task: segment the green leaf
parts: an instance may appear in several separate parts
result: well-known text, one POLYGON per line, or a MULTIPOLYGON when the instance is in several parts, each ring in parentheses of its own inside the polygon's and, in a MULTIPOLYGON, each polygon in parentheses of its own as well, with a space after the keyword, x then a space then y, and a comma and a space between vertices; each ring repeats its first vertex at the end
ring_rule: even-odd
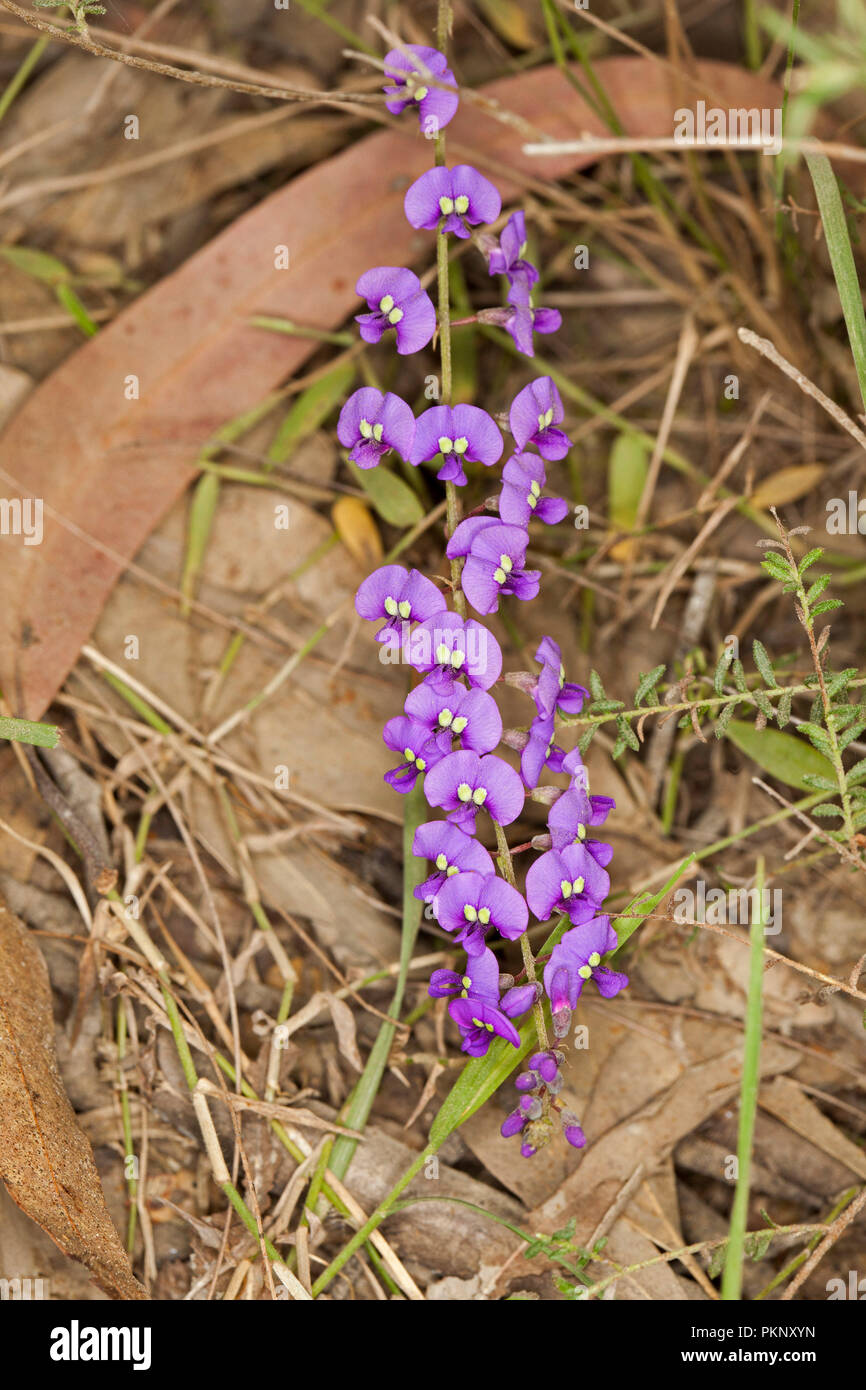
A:
POLYGON ((823 153, 806 154, 806 161, 814 186, 823 224, 824 233, 842 308, 863 402, 866 408, 866 318, 847 223, 838 185, 829 160, 823 153))
POLYGON ((665 885, 654 894, 650 895, 643 893, 638 895, 612 923, 617 934, 618 942, 617 948, 608 957, 612 963, 625 944, 647 917, 665 898, 695 859, 695 855, 691 854, 679 865, 665 885))
POLYGON ((815 606, 811 611, 811 617, 814 618, 823 613, 837 609, 843 606, 843 601, 836 599, 824 601, 815 606))
POLYGON ((420 500, 405 481, 381 465, 371 470, 361 470, 352 460, 346 460, 356 480, 368 495, 374 507, 385 522, 396 527, 404 528, 413 526, 423 517, 424 513, 420 500))
POLYGON ((600 677, 595 670, 591 670, 589 676, 590 689, 594 699, 599 700, 605 699, 605 691, 600 677))
POLYGON ((636 434, 621 433, 616 437, 611 450, 608 469, 608 512, 611 526, 616 530, 631 531, 635 526, 647 476, 648 467, 646 446, 636 434))
POLYGON ((60 730, 57 726, 14 718, 0 717, 0 737, 8 740, 51 749, 56 748, 60 739, 60 730))
POLYGON ((725 679, 729 668, 734 658, 733 648, 725 647, 720 656, 715 670, 713 683, 715 694, 720 697, 723 695, 725 679))
POLYGON ((341 361, 329 372, 300 394, 281 424, 267 453, 267 459, 271 465, 285 462, 300 443, 322 425, 327 418, 343 400, 355 379, 356 367, 354 362, 341 361))
POLYGON ((641 673, 634 699, 634 704, 637 708, 648 695, 653 694, 653 703, 659 703, 655 687, 664 674, 666 668, 664 664, 660 664, 647 673, 641 673))
POLYGON ((777 703, 776 719, 779 729, 784 728, 790 720, 793 699, 793 695, 790 690, 786 690, 777 703))
POLYGON ((806 790, 809 784, 803 779, 808 774, 826 777, 830 764, 817 750, 801 739, 773 728, 768 728, 758 731, 753 724, 732 720, 726 730, 726 736, 748 757, 767 773, 790 786, 806 790))
POLYGON ((39 250, 21 246, 0 247, 0 255, 15 268, 35 279, 51 285, 56 285, 70 281, 70 271, 60 260, 39 250))
POLYGON ((753 642, 753 654, 756 666, 766 685, 770 688, 776 688, 778 684, 776 680, 772 665, 766 649, 760 641, 756 639, 753 642))
POLYGON ((183 572, 180 586, 183 599, 181 610, 184 614, 188 614, 191 600, 195 592, 198 576, 205 556, 220 495, 220 480, 217 475, 204 472, 193 488, 187 523, 187 546, 183 572))
POLYGON ((848 771, 846 775, 846 785, 850 787, 858 784, 866 780, 866 758, 853 765, 848 771))
POLYGON ((737 689, 742 693, 748 693, 748 685, 743 666, 739 659, 735 659, 732 665, 732 672, 737 689))
POLYGON ((95 336, 98 332, 98 326, 89 314, 71 285, 64 283, 56 285, 55 292, 58 300, 71 316, 85 335, 89 337, 95 336))
POLYGON ((619 738, 623 740, 625 746, 629 747, 634 751, 640 751, 640 743, 636 734, 626 718, 621 717, 616 721, 619 738))
POLYGON ((798 566, 798 573, 802 576, 806 570, 808 568, 817 561, 824 552, 822 547, 815 547, 806 554, 800 562, 798 566))
POLYGON ((734 701, 722 710, 715 724, 715 733, 717 738, 721 738, 725 733, 735 713, 737 702, 734 701))
POLYGON ((819 598, 830 582, 831 577, 828 573, 821 576, 811 584, 809 588, 806 592, 806 597, 807 603, 811 605, 815 600, 819 598))

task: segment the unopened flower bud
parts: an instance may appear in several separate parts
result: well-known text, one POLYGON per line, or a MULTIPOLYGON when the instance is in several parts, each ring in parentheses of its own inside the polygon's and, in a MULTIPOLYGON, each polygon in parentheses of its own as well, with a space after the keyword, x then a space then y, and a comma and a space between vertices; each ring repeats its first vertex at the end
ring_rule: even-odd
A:
POLYGON ((518 1133, 525 1127, 526 1119, 519 1111, 515 1111, 507 1116, 501 1127, 500 1132, 503 1137, 508 1138, 518 1133))
POLYGON ((525 731, 517 729, 508 729, 503 731, 501 738, 501 742, 507 746, 517 751, 522 751, 529 744, 529 734, 525 731))
POLYGON ((531 1071, 527 1071, 519 1074, 515 1080, 515 1087, 520 1092, 532 1091, 538 1083, 538 1078, 535 1072, 531 1071))
POLYGON ((552 1015, 553 1028, 555 1036, 560 1039, 567 1036, 570 1028, 572 1013, 571 1009, 565 1007, 552 1015))

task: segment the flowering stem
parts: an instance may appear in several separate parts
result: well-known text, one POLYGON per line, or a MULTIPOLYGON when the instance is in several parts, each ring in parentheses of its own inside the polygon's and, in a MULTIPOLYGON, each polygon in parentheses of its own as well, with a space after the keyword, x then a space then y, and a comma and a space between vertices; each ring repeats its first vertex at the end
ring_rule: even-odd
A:
MULTIPOLYGON (((437 230, 438 333, 441 368, 441 389, 439 399, 440 404, 450 405, 452 394, 452 362, 448 239, 441 227, 437 230)), ((439 0, 437 22, 437 44, 443 54, 447 53, 447 42, 451 28, 452 14, 450 0, 439 0)), ((461 510, 458 492, 454 482, 447 481, 446 486, 447 520, 447 535, 453 534, 461 518, 461 510)), ((463 561, 456 557, 451 562, 451 580, 455 607, 461 617, 466 617, 466 605, 460 582, 463 561)), ((444 133, 439 129, 435 139, 435 165, 444 166, 446 162, 446 146, 444 133)))
MULTIPOLYGON (((517 887, 511 854, 503 827, 498 822, 494 822, 496 834, 498 857, 505 878, 512 887, 517 887)), ((520 943, 527 981, 533 984, 537 982, 535 963, 528 937, 528 932, 524 931, 520 938, 520 943)), ((536 999, 533 1012, 540 1051, 548 1051, 549 1045, 544 1015, 540 1000, 536 999)))

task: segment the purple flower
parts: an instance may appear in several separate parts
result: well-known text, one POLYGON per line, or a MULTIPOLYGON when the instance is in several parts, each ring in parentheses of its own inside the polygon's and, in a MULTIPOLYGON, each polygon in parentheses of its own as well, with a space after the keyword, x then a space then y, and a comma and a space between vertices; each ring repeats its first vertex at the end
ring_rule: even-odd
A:
POLYGON ((414 569, 410 571, 399 565, 387 565, 376 570, 360 585, 355 597, 355 608, 360 616, 368 621, 387 620, 376 635, 379 642, 392 640, 392 634, 404 624, 427 619, 447 610, 445 598, 433 582, 414 569))
POLYGON ((498 1005, 500 971, 498 962, 492 950, 485 947, 468 960, 466 970, 461 972, 441 968, 433 972, 428 987, 428 994, 433 997, 468 998, 474 1000, 483 999, 498 1005))
POLYGON ((414 889, 414 897, 430 903, 448 879, 465 870, 472 870, 484 874, 494 874, 495 870, 492 858, 488 852, 475 838, 447 820, 438 820, 421 824, 416 830, 413 842, 413 855, 433 861, 435 871, 426 881, 414 889))
POLYGON ((389 748, 400 753, 404 760, 394 769, 385 774, 385 780, 397 792, 406 793, 413 788, 419 775, 440 760, 443 754, 424 726, 405 716, 397 716, 386 723, 383 732, 383 740, 389 748))
POLYGON ((514 987, 499 998, 499 966, 492 951, 486 949, 470 957, 463 975, 444 970, 434 972, 428 992, 435 997, 452 996, 448 1012, 459 1027, 463 1038, 462 1050, 472 1057, 485 1055, 494 1036, 500 1036, 516 1047, 521 1039, 510 1020, 526 1012, 536 998, 535 987, 531 985, 514 987))
POLYGON ((395 449, 404 459, 408 458, 414 437, 415 421, 410 407, 398 396, 389 392, 384 394, 372 387, 364 387, 354 392, 343 406, 338 420, 337 433, 340 442, 351 451, 350 458, 362 469, 372 469, 391 448, 395 449))
POLYGON ((440 227, 445 232, 451 232, 463 239, 470 237, 469 226, 495 221, 501 210, 501 197, 494 185, 470 165, 459 165, 449 168, 440 165, 429 170, 412 184, 405 195, 404 210, 410 225, 416 228, 432 230, 440 227))
POLYGON ((500 233, 498 241, 494 237, 482 236, 482 247, 487 258, 489 274, 505 274, 509 281, 508 303, 515 305, 529 305, 531 288, 539 280, 539 272, 532 264, 523 258, 526 251, 526 232, 524 211, 520 210, 511 215, 500 233))
MULTIPOLYGON (((575 683, 565 681, 565 671, 559 646, 549 635, 541 639, 534 658, 543 665, 534 690, 535 703, 540 714, 553 714, 574 715, 580 713, 589 694, 585 688, 575 683)), ((564 770, 571 773, 575 764, 581 764, 582 760, 578 751, 576 758, 571 754, 564 770)))
POLYGON ((554 716, 550 715, 537 715, 530 726, 528 740, 521 753, 521 774, 527 787, 531 789, 537 786, 542 772, 546 766, 552 771, 558 773, 562 771, 564 751, 554 743, 554 716))
POLYGON ((442 753, 452 752, 452 738, 457 735, 461 741, 461 747, 482 754, 490 752, 499 744, 502 734, 502 720, 496 702, 489 694, 478 688, 466 688, 454 681, 449 687, 423 682, 408 694, 404 707, 406 714, 425 726, 431 736, 435 736, 442 753))
POLYGON ((415 274, 406 268, 382 266, 367 271, 359 279, 355 288, 357 295, 366 300, 371 312, 367 314, 356 315, 362 339, 369 343, 378 343, 386 331, 393 326, 396 330, 397 350, 400 355, 412 354, 424 348, 433 336, 436 326, 436 313, 432 302, 415 274))
POLYGON ((512 304, 507 307, 480 310, 476 316, 478 322, 493 324, 505 328, 512 338, 518 350, 529 358, 535 356, 533 333, 548 334, 556 332, 561 327, 562 319, 559 310, 547 308, 533 308, 529 305, 521 304, 512 304))
POLYGON ((459 105, 455 79, 443 54, 434 48, 417 45, 405 45, 406 52, 394 49, 386 55, 384 69, 386 78, 392 79, 394 86, 385 86, 386 108, 393 114, 401 114, 406 107, 416 105, 424 134, 437 133, 451 121, 459 105), (455 90, 450 92, 439 86, 430 86, 420 65, 424 66, 433 77, 455 90), (415 65, 407 54, 418 60, 419 65, 415 65))
POLYGON ((566 1009, 573 1010, 576 1006, 585 981, 592 978, 604 998, 611 998, 628 985, 628 977, 601 965, 602 956, 617 948, 617 936, 607 916, 602 915, 579 927, 566 932, 554 948, 544 970, 544 985, 554 1015, 566 1009))
POLYGON ((491 927, 507 940, 515 940, 525 931, 528 921, 528 910, 525 900, 518 890, 498 876, 468 871, 449 877, 432 904, 438 924, 446 931, 456 933, 455 940, 462 943, 468 955, 473 956, 484 950, 486 933, 491 927))
POLYGON ((497 611, 500 594, 513 595, 527 601, 537 596, 541 572, 524 569, 528 533, 521 527, 503 524, 494 517, 470 517, 460 523, 449 541, 446 552, 449 558, 465 556, 466 560, 460 581, 467 599, 480 614, 488 614, 497 611))
POLYGON ((502 473, 502 488, 499 499, 499 513, 503 522, 526 527, 533 516, 546 524, 554 524, 562 520, 568 512, 568 505, 565 499, 541 497, 541 493, 546 481, 546 472, 543 460, 534 454, 526 453, 515 453, 505 464, 502 473))
POLYGON ((611 798, 603 796, 590 796, 584 788, 574 787, 557 799, 550 808, 547 821, 553 849, 558 850, 574 844, 584 844, 586 849, 603 868, 607 866, 614 853, 610 844, 586 837, 587 828, 603 824, 611 810, 615 809, 615 802, 611 798))
POLYGON ((425 780, 425 795, 430 805, 441 807, 450 812, 449 819, 471 833, 475 831, 475 816, 482 806, 495 822, 504 826, 514 821, 523 809, 524 790, 519 776, 509 765, 497 756, 490 754, 481 757, 471 751, 458 751, 447 755, 439 761, 425 780))
POLYGON ((431 684, 450 687, 458 675, 465 676, 470 685, 486 690, 498 680, 502 665, 501 649, 493 634, 474 619, 464 619, 450 611, 422 621, 407 637, 404 650, 408 662, 421 673, 432 672, 431 684))
POLYGON ((423 413, 416 422, 414 439, 408 459, 415 466, 442 455, 443 463, 436 477, 463 486, 467 481, 462 464, 466 460, 489 466, 496 463, 503 452, 504 442, 500 431, 490 416, 480 408, 471 405, 461 404, 453 408, 443 405, 432 407, 423 413))
MULTIPOLYGON (((541 855, 529 868, 526 881, 526 895, 530 908, 539 921, 545 922, 556 912, 566 913, 575 927, 592 919, 609 891, 610 883, 609 877, 583 845, 570 845, 561 850, 551 850, 541 855)), ((430 777, 440 773, 444 763, 440 763, 426 779, 425 792, 429 787, 430 777)))
POLYGON ((571 441, 566 434, 555 426, 564 419, 564 409, 558 389, 550 377, 540 377, 523 388, 513 400, 509 414, 509 425, 519 451, 523 451, 529 444, 534 445, 545 460, 556 460, 564 458, 571 446, 571 441))

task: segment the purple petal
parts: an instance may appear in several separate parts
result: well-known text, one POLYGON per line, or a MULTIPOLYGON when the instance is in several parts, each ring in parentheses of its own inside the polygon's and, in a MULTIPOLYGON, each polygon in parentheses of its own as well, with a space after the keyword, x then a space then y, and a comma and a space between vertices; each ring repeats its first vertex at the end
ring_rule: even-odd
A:
POLYGON ((500 1007, 509 1018, 516 1018, 523 1014, 533 1006, 536 998, 535 985, 526 985, 512 988, 501 998, 500 1007))
POLYGON ((355 606, 359 616, 369 621, 374 621, 386 616, 393 616, 386 613, 384 605, 386 598, 401 595, 408 576, 407 570, 399 565, 388 565, 378 569, 365 579, 357 591, 355 598, 355 606))
POLYGON ((483 786, 487 793, 484 803, 485 808, 495 822, 503 826, 512 823, 521 813, 524 803, 524 789, 518 773, 507 763, 495 755, 489 754, 479 760, 476 786, 483 786))
POLYGON ((437 166, 425 172, 407 190, 404 200, 404 212, 408 221, 413 228, 431 230, 437 228, 444 212, 439 200, 445 199, 453 202, 451 184, 451 170, 444 166, 437 166))

